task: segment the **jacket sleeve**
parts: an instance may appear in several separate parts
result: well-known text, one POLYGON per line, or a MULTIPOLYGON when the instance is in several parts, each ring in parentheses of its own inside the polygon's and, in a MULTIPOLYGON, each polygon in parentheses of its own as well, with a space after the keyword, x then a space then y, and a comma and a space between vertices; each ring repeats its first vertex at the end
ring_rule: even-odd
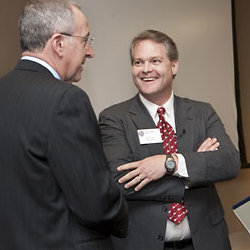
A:
POLYGON ((194 152, 181 152, 185 158, 189 177, 188 182, 189 187, 193 187, 202 185, 206 185, 214 182, 226 180, 236 177, 239 172, 240 168, 240 161, 239 154, 226 132, 224 127, 220 119, 210 104, 204 104, 201 106, 202 112, 199 110, 194 111, 200 115, 196 116, 194 127, 196 128, 195 133, 195 139, 196 143, 194 152), (217 151, 207 152, 196 152, 198 148, 202 141, 209 137, 216 137, 220 144, 217 151))
MULTIPOLYGON (((133 189, 135 188, 125 189, 123 184, 119 184, 117 180, 127 172, 119 172, 115 169, 120 165, 130 162, 137 161, 150 156, 152 156, 142 149, 138 149, 139 146, 134 144, 135 140, 134 136, 137 130, 132 121, 123 113, 115 112, 111 109, 107 109, 100 113, 99 122, 102 138, 102 142, 105 154, 110 166, 113 177, 117 184, 124 194, 127 200, 141 200, 164 201, 166 202, 179 201, 183 198, 185 186, 182 179, 172 176, 166 176, 156 181, 151 182, 138 192, 133 189), (126 123, 130 123, 129 127, 126 123)), ((163 152, 159 152, 160 155, 163 152)))
POLYGON ((51 124, 48 145, 48 153, 49 164, 61 188, 70 209, 82 224, 101 231, 105 234, 112 234, 122 238, 126 235, 127 227, 127 207, 120 191, 110 177, 110 172, 102 149, 97 121, 88 98, 84 91, 73 85, 66 90, 58 104, 51 124))

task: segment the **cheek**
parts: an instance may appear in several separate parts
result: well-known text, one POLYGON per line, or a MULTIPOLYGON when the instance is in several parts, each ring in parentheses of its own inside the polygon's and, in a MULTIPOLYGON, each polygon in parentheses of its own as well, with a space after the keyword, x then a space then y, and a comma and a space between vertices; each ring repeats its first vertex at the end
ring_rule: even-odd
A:
POLYGON ((78 51, 78 55, 77 53, 75 60, 76 58, 76 64, 81 64, 83 60, 84 56, 85 55, 81 52, 80 54, 78 51))
POLYGON ((74 58, 75 56, 74 60, 75 58, 75 63, 77 63, 82 62, 85 56, 86 52, 84 48, 82 47, 78 47, 80 48, 75 49, 74 58))
POLYGON ((141 71, 137 68, 136 67, 132 67, 132 75, 135 77, 137 77, 139 72, 141 71))

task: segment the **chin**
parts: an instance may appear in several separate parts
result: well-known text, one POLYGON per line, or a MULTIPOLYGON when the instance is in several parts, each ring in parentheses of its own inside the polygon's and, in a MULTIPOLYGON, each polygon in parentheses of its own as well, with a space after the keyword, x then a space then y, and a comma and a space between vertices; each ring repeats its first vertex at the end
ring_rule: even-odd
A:
POLYGON ((73 82, 79 82, 81 79, 81 72, 77 73, 72 79, 73 79, 73 82))
POLYGON ((74 78, 73 82, 77 83, 78 82, 81 80, 81 77, 77 78, 74 78))
POLYGON ((151 85, 146 86, 144 85, 145 86, 139 86, 141 87, 137 89, 141 90, 139 91, 146 94, 154 94, 159 91, 156 87, 157 86, 151 85))

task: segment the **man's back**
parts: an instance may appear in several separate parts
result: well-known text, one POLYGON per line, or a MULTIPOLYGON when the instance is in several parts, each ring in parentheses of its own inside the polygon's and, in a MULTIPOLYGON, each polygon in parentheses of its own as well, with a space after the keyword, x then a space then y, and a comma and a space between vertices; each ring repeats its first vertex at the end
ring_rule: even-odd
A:
POLYGON ((121 235, 127 230, 119 225, 115 228, 114 224, 124 222, 125 208, 117 189, 109 189, 109 175, 99 141, 95 117, 86 94, 81 90, 73 85, 62 82, 54 78, 48 70, 36 63, 21 60, 16 69, 0 80, 0 139, 2 147, 0 153, 0 226, 1 230, 0 243, 0 249, 16 250, 21 249, 52 250, 61 249, 101 249, 110 249, 109 240, 104 234, 116 233, 121 235), (113 202, 117 204, 118 208, 110 207, 113 202), (98 172, 99 177, 93 176, 98 172))

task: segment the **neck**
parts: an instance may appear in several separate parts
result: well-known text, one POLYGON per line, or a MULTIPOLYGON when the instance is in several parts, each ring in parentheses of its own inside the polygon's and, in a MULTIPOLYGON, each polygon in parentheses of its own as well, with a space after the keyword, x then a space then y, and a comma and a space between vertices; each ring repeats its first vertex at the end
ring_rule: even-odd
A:
POLYGON ((42 52, 34 52, 26 51, 21 54, 22 57, 27 56, 33 57, 37 58, 46 62, 50 65, 52 66, 48 59, 44 55, 42 52))
POLYGON ((150 94, 152 95, 146 95, 142 93, 141 94, 144 98, 153 103, 157 105, 158 106, 162 106, 171 98, 172 94, 172 89, 171 92, 166 95, 166 94, 162 96, 157 95, 159 94, 154 95, 150 94))
POLYGON ((46 51, 42 50, 44 51, 40 51, 34 52, 26 51, 22 53, 22 56, 29 56, 37 58, 44 61, 52 67, 59 75, 61 79, 63 79, 62 76, 63 76, 60 71, 59 69, 61 68, 59 66, 54 57, 52 56, 48 53, 46 53, 46 51))

